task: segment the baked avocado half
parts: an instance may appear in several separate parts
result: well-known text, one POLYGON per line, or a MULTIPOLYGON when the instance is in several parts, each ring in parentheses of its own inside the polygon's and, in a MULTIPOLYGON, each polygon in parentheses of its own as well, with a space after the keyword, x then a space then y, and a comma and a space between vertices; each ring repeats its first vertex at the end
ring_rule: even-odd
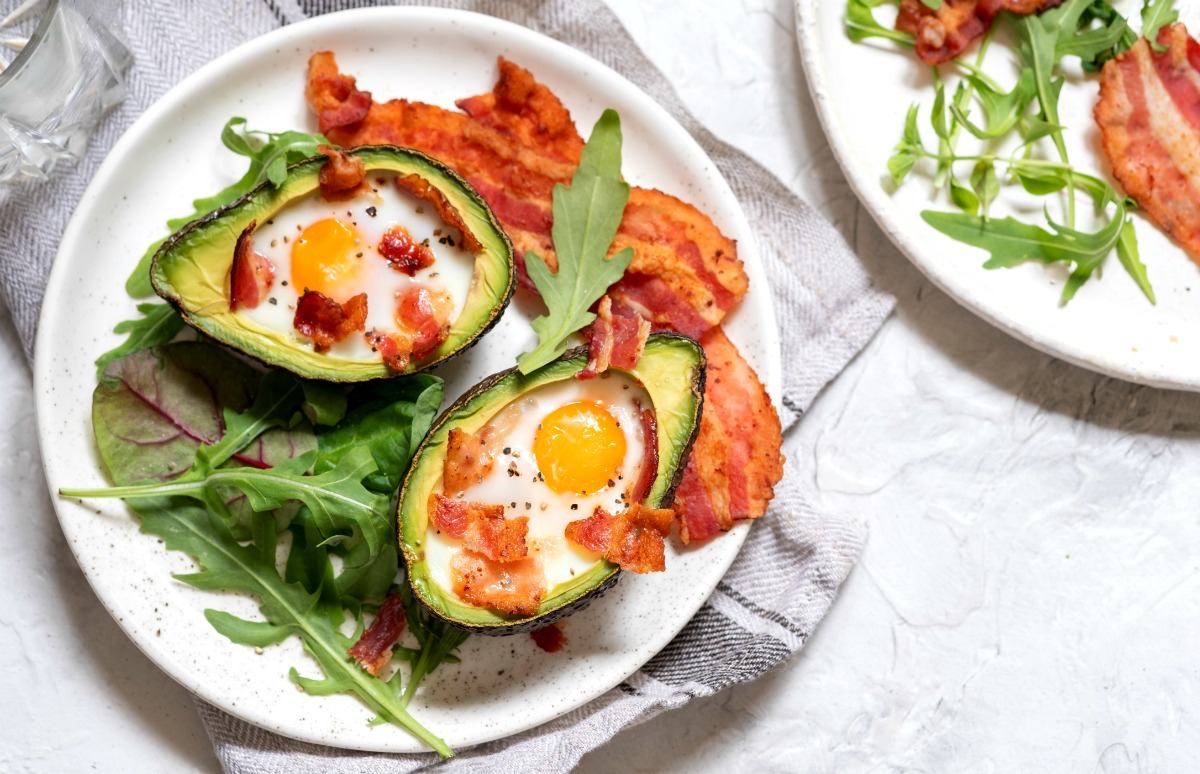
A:
POLYGON ((401 486, 398 509, 398 539, 414 594, 434 615, 473 634, 500 635, 536 630, 581 609, 611 588, 619 578, 619 565, 563 536, 565 527, 603 509, 616 513, 633 509, 635 492, 645 494, 635 502, 652 509, 669 508, 701 420, 706 363, 703 349, 692 339, 672 333, 651 334, 634 369, 611 368, 593 380, 575 378, 588 362, 587 348, 578 348, 526 376, 514 369, 493 375, 465 394, 439 417, 418 449, 401 486), (520 560, 498 556, 498 563, 484 562, 471 550, 481 535, 452 529, 445 515, 448 497, 465 513, 472 508, 504 513, 491 525, 506 528, 487 538, 501 555, 513 547, 504 534, 517 522, 521 532, 517 548, 529 554, 520 560), (539 594, 513 604, 507 592, 519 594, 529 572, 538 574, 539 594), (485 564, 500 576, 486 578, 469 574, 485 564), (484 586, 498 597, 477 598, 484 586))
POLYGON ((512 244, 485 201, 466 180, 439 162, 413 149, 381 145, 351 149, 348 156, 362 161, 365 174, 351 195, 327 198, 319 179, 328 158, 318 155, 289 167, 283 184, 265 183, 236 201, 188 224, 169 238, 154 256, 150 275, 155 292, 172 304, 189 324, 210 337, 268 365, 286 369, 302 377, 337 382, 356 382, 427 370, 469 347, 497 322, 516 286, 512 244), (235 302, 235 252, 261 286, 252 293, 254 305, 235 302), (301 325, 298 309, 305 308, 318 323, 331 307, 347 321, 335 316, 327 326, 335 334, 323 340, 301 325), (399 339, 403 357, 387 359, 399 339), (359 318, 349 314, 355 296, 359 318))

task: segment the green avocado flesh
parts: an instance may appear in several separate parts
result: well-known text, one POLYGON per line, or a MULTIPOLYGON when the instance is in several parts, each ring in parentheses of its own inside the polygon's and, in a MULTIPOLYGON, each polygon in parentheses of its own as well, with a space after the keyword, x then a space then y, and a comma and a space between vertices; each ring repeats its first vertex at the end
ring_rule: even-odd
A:
POLYGON ((317 156, 290 166, 285 181, 277 187, 267 182, 244 197, 189 224, 168 239, 154 257, 150 276, 156 292, 178 309, 188 323, 205 334, 264 363, 288 370, 302 377, 339 382, 358 382, 425 370, 466 349, 496 323, 516 287, 512 245, 485 201, 466 181, 444 165, 417 151, 393 146, 364 146, 348 151, 363 160, 368 180, 375 174, 402 176, 415 174, 429 182, 454 209, 484 249, 475 254, 470 288, 460 315, 452 322, 448 336, 431 354, 400 371, 387 368, 381 356, 345 357, 316 352, 311 344, 289 331, 272 330, 230 310, 230 271, 238 236, 254 220, 260 228, 291 204, 319 190, 318 175, 327 158, 317 156))
MULTIPOLYGON (((472 434, 484 427, 505 407, 536 390, 567 381, 583 383, 573 377, 588 363, 586 348, 579 348, 526 376, 514 369, 492 376, 464 395, 439 418, 417 451, 401 488, 398 512, 398 537, 414 593, 434 614, 455 625, 478 634, 510 634, 537 629, 578 610, 613 587, 620 569, 603 557, 585 571, 545 591, 536 615, 516 616, 469 603, 438 583, 427 558, 425 534, 430 527, 428 504, 433 493, 441 493, 449 432, 455 427, 472 434)), ((657 429, 658 469, 643 504, 653 507, 669 507, 699 426, 703 397, 706 360, 702 349, 694 340, 676 334, 662 333, 650 336, 640 359, 631 371, 613 371, 643 388, 653 405, 657 429)), ((525 499, 514 487, 512 499, 525 499)))

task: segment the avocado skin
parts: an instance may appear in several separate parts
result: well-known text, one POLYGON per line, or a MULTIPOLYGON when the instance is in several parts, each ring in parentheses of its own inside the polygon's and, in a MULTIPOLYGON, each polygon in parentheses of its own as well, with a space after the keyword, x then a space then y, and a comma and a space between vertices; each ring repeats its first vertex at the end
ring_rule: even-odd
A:
MULTIPOLYGON (((426 579, 420 566, 425 563, 405 538, 405 504, 407 496, 416 487, 423 457, 436 439, 449 433, 457 413, 519 372, 515 367, 486 378, 458 398, 435 422, 418 448, 401 484, 398 501, 397 539, 406 568, 406 576, 417 600, 433 615, 444 622, 474 634, 489 636, 502 636, 529 632, 542 628, 582 610, 614 588, 620 579, 621 571, 617 565, 602 559, 595 566, 594 572, 601 577, 595 585, 551 608, 527 617, 507 617, 494 611, 484 611, 491 620, 471 621, 456 618, 439 606, 432 579, 426 579)), ((693 359, 687 390, 695 399, 683 437, 676 439, 673 448, 674 463, 669 466, 670 477, 662 480, 663 467, 660 459, 659 475, 644 503, 653 507, 663 507, 670 504, 683 475, 686 460, 700 428, 707 364, 703 349, 694 339, 672 332, 660 332, 649 336, 646 349, 653 352, 661 348, 684 349, 693 359)), ((581 346, 566 352, 556 360, 524 378, 534 379, 548 369, 561 369, 566 376, 534 383, 532 389, 571 377, 587 363, 588 347, 581 346)), ((440 466, 445 457, 436 455, 426 462, 440 466)), ((505 397, 502 408, 522 393, 505 397)))
MULTIPOLYGON (((236 200, 187 224, 168 238, 155 254, 151 264, 151 281, 156 293, 170 304, 190 326, 215 341, 265 366, 282 368, 304 378, 341 383, 351 383, 396 377, 428 370, 471 348, 498 323, 517 287, 513 244, 487 203, 466 179, 444 164, 417 150, 393 145, 369 145, 350 149, 347 153, 369 159, 389 155, 402 159, 408 166, 403 169, 367 165, 367 172, 423 171, 446 178, 449 184, 458 188, 464 200, 478 207, 473 232, 483 241, 496 240, 489 257, 501 259, 504 278, 498 297, 493 299, 486 317, 475 326, 470 336, 455 348, 419 362, 402 371, 391 370, 380 360, 364 368, 347 371, 345 360, 319 355, 316 365, 306 364, 292 356, 298 352, 309 361, 313 353, 302 350, 291 352, 268 341, 259 342, 261 346, 231 340, 226 331, 188 306, 186 293, 175 288, 163 266, 193 239, 203 235, 206 230, 226 231, 218 225, 264 195, 272 195, 300 175, 310 175, 314 181, 326 160, 324 155, 316 155, 287 167, 287 180, 279 187, 266 181, 236 200)), ((227 251, 231 261, 234 247, 232 240, 227 251)), ((299 193, 306 196, 311 187, 299 193)), ((435 186, 444 193, 445 187, 435 186)), ((468 312, 465 308, 460 319, 468 312)))

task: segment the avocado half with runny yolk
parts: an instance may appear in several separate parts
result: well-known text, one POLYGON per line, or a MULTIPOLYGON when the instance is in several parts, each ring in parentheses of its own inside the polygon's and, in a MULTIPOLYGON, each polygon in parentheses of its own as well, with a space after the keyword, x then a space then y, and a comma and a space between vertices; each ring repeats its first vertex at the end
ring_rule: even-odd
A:
POLYGON ((706 363, 702 347, 690 338, 670 333, 652 334, 635 366, 629 370, 613 368, 593 379, 575 379, 588 360, 586 348, 578 348, 526 376, 514 369, 490 377, 459 398, 436 422, 417 451, 401 487, 398 510, 398 538, 414 595, 437 617, 477 634, 510 634, 538 629, 586 606, 617 583, 620 567, 565 536, 566 526, 603 509, 614 516, 631 507, 638 492, 640 504, 650 508, 669 508, 700 424, 706 363), (492 536, 504 558, 484 563, 472 549, 471 533, 455 535, 439 508, 449 500, 464 508, 492 509, 493 522, 507 528, 523 521, 515 555, 509 538, 492 536), (482 578, 484 564, 501 577, 482 578), (526 593, 530 583, 538 590, 534 597, 526 593), (448 454, 457 462, 447 467, 448 454))
POLYGON ((463 178, 439 162, 415 150, 391 146, 364 146, 347 151, 365 165, 364 183, 349 196, 326 199, 319 187, 319 175, 327 157, 317 156, 290 166, 280 186, 267 182, 236 201, 188 224, 169 238, 155 255, 150 274, 155 291, 179 310, 186 322, 208 336, 268 365, 283 368, 303 377, 338 382, 357 382, 426 370, 471 346, 498 320, 516 288, 512 244, 485 201, 463 178), (304 327, 298 306, 315 319, 338 305, 366 317, 352 317, 330 344, 304 327), (247 240, 254 281, 261 283, 252 306, 233 293, 234 257, 242 238, 247 240), (411 348, 411 358, 386 362, 380 334, 411 348), (319 295, 324 306, 307 304, 319 295))

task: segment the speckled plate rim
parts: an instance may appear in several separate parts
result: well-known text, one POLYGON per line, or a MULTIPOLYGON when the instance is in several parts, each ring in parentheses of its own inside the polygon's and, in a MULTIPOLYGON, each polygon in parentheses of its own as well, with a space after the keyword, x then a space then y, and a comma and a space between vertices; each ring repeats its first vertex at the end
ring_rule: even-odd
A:
MULTIPOLYGON (((925 238, 906 230, 902 224, 904 216, 880 184, 880 170, 872 170, 864 165, 844 126, 839 106, 841 98, 831 87, 826 65, 828 60, 827 47, 821 36, 821 19, 827 14, 845 14, 845 0, 795 0, 794 5, 798 47, 811 95, 827 140, 849 184, 870 215, 886 235, 924 275, 959 304, 998 329, 1043 352, 1088 370, 1132 382, 1162 388, 1200 391, 1200 368, 1189 368, 1182 357, 1174 370, 1141 363, 1127 350, 1105 346, 1094 340, 1081 340, 1063 335, 1055 326, 1032 321, 1021 305, 1007 303, 964 282, 961 273, 939 258, 940 248, 931 227, 925 238)), ((881 138, 891 147, 899 133, 899 127, 889 127, 887 138, 881 138)))
MULTIPOLYGON (((51 432, 60 413, 53 395, 54 380, 62 376, 55 337, 68 314, 61 300, 72 268, 80 259, 85 221, 124 164, 135 163, 137 143, 200 88, 245 66, 249 62, 289 46, 312 44, 323 32, 355 25, 442 23, 482 29, 516 47, 552 54, 583 70, 588 78, 620 92, 623 98, 636 105, 638 116, 671 136, 674 147, 683 149, 704 168, 694 174, 716 181, 713 193, 726 217, 726 229, 737 241, 751 281, 751 292, 727 322, 731 337, 737 342, 737 329, 754 331, 757 359, 747 352, 773 396, 779 396, 782 372, 778 334, 771 298, 753 234, 731 190, 692 137, 651 98, 620 75, 581 52, 518 25, 467 12, 411 7, 385 7, 353 10, 317 17, 276 30, 242 45, 197 70, 149 108, 118 141, 82 197, 64 235, 48 282, 36 346, 35 381, 38 428, 44 467, 51 492, 68 483, 78 483, 78 471, 65 466, 69 457, 51 432)), ((206 701, 250 723, 299 740, 345 748, 387 752, 414 752, 426 749, 402 731, 385 738, 319 734, 308 727, 282 727, 271 718, 271 706, 256 706, 244 697, 215 693, 174 653, 167 652, 130 614, 121 589, 104 573, 91 571, 80 553, 83 519, 95 518, 97 510, 51 496, 69 545, 100 601, 135 644, 167 674, 206 701)), ((442 733, 451 746, 461 748, 514 734, 561 716, 615 687, 667 644, 685 626, 735 558, 748 533, 749 525, 739 525, 726 538, 707 544, 705 588, 693 605, 661 600, 662 625, 647 636, 645 644, 620 663, 599 673, 581 667, 578 696, 546 713, 509 714, 501 724, 476 733, 461 730, 442 733)), ((303 701, 319 703, 345 697, 302 697, 303 701)), ((106 346, 95 350, 96 357, 118 339, 100 336, 106 346)), ((123 280, 128 267, 122 266, 114 276, 114 285, 123 280)), ((369 712, 354 702, 364 721, 369 712)), ((168 576, 151 582, 173 583, 168 576)), ((271 674, 262 680, 287 679, 271 674)), ((90 447, 91 437, 78 439, 90 447)))

